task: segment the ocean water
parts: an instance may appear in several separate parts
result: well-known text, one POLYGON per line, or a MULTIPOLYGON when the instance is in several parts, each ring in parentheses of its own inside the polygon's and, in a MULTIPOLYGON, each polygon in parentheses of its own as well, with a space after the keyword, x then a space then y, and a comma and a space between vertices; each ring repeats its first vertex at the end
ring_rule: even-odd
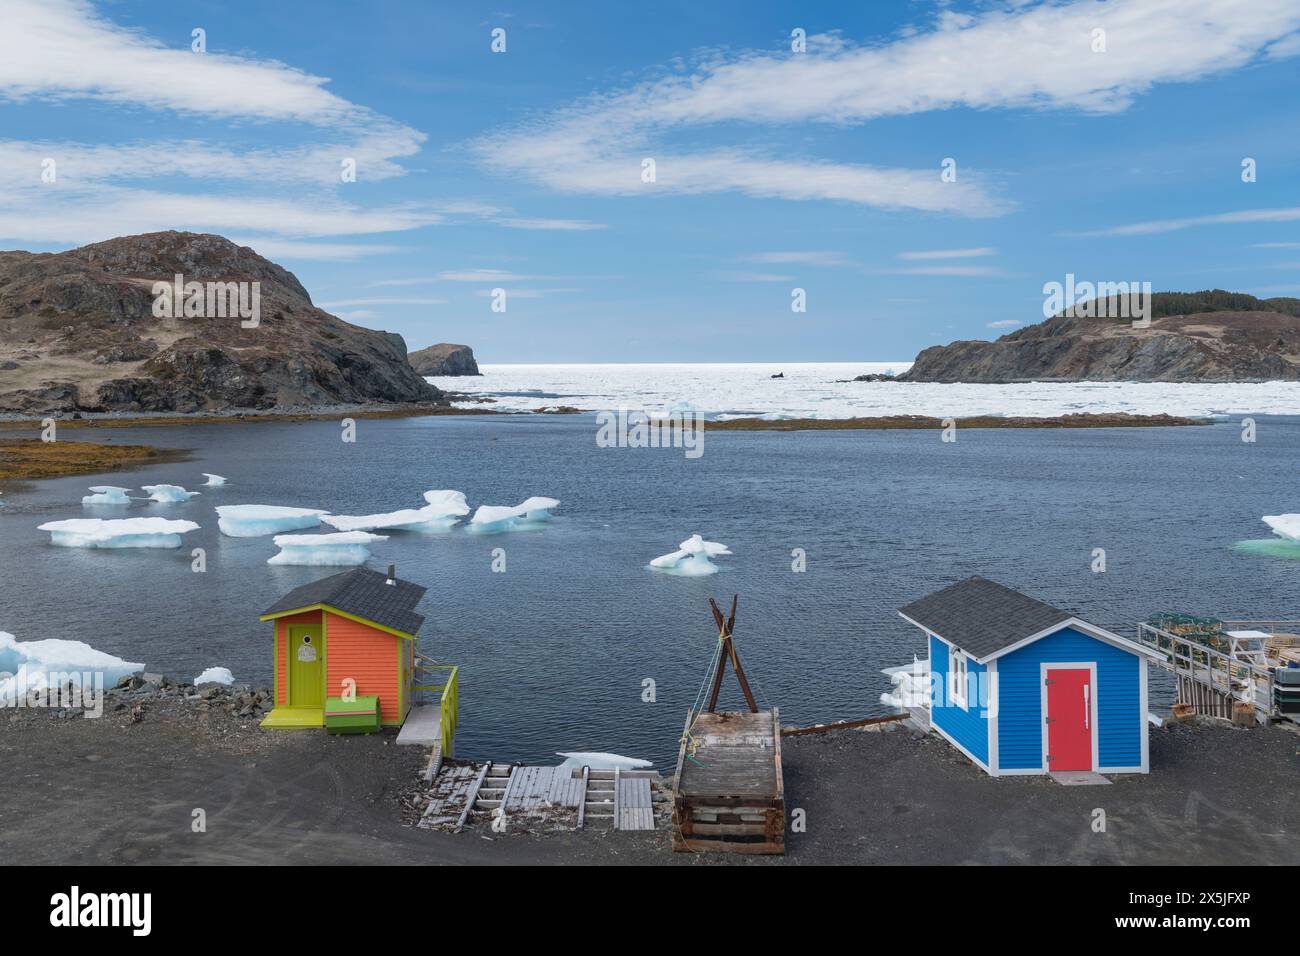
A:
MULTIPOLYGON (((341 443, 339 423, 321 422, 77 430, 75 438, 188 448, 194 460, 110 476, 58 479, 6 490, 0 510, 0 628, 22 639, 70 638, 188 680, 209 666, 228 666, 239 680, 270 682, 271 630, 257 616, 287 591, 329 570, 270 566, 271 538, 232 539, 219 535, 213 505, 254 503, 317 507, 353 515, 416 506, 427 488, 462 489, 472 504, 515 504, 534 494, 562 499, 554 524, 545 530, 493 536, 397 534, 373 547, 375 569, 395 562, 400 576, 427 586, 422 651, 461 666, 461 756, 544 761, 560 750, 614 751, 671 765, 686 710, 696 697, 717 636, 707 602, 739 596, 736 632, 738 651, 763 704, 780 706, 783 722, 800 725, 881 714, 882 668, 909 661, 924 642, 894 609, 975 572, 1064 606, 1124 635, 1152 612, 1167 610, 1262 619, 1300 617, 1300 564, 1278 554, 1237 549, 1237 541, 1271 538, 1259 516, 1299 510, 1300 418, 1259 417, 1257 442, 1243 443, 1236 422, 1173 429, 969 430, 945 445, 936 432, 713 433, 698 460, 671 449, 599 448, 593 415, 360 420, 356 444, 341 443), (205 470, 231 479, 182 505, 139 504, 111 513, 188 518, 201 524, 178 551, 94 551, 52 547, 38 523, 81 515, 86 485, 176 483, 196 490, 205 470), (732 547, 719 575, 695 579, 656 574, 645 566, 695 531, 732 547), (207 573, 190 571, 192 547, 207 549, 207 573), (1089 570, 1095 548, 1106 550, 1106 573, 1089 570), (491 571, 495 548, 505 550, 506 573, 491 571), (806 553, 807 571, 792 571, 793 549, 806 553)), ((1170 703, 1168 683, 1155 682, 1153 707, 1170 703)), ((729 676, 723 703, 741 702, 729 676)))
POLYGON ((1258 414, 1300 415, 1300 382, 1236 384, 1086 383, 983 385, 851 381, 861 373, 900 373, 911 367, 911 361, 842 363, 551 365, 482 365, 482 377, 435 377, 427 380, 442 388, 494 400, 493 409, 529 411, 561 405, 593 410, 618 408, 655 409, 683 401, 711 417, 741 416, 839 418, 887 415, 965 416, 986 415, 1029 416, 1118 412, 1207 416, 1258 414))

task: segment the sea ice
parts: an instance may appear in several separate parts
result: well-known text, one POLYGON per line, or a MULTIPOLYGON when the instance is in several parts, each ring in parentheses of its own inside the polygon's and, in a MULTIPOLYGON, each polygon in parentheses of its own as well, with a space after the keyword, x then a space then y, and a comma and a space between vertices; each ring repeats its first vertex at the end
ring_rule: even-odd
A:
POLYGON ((219 516, 218 527, 223 534, 233 537, 254 537, 318 527, 321 516, 329 513, 323 510, 263 505, 227 505, 214 508, 219 516))
POLYGON ((432 490, 423 493, 427 503, 423 508, 401 510, 389 513, 360 516, 331 515, 321 517, 322 521, 341 531, 401 530, 406 531, 439 532, 450 530, 469 509, 462 492, 447 490, 432 490))
POLYGON ((149 494, 152 500, 159 503, 179 503, 187 501, 191 498, 200 494, 199 492, 191 492, 178 485, 166 484, 142 486, 142 490, 149 494))
POLYGON ((37 529, 51 532, 53 545, 68 547, 95 548, 178 548, 181 544, 181 534, 198 529, 199 525, 191 521, 152 517, 113 519, 90 518, 58 520, 39 525, 37 529))
POLYGON ((82 497, 82 505, 126 505, 130 503, 128 492, 132 489, 113 486, 104 486, 90 486, 89 490, 94 494, 82 497))
POLYGON ((200 473, 209 480, 203 484, 206 486, 218 486, 225 485, 228 480, 224 477, 219 475, 208 473, 200 473))
POLYGON ((650 562, 650 567, 657 571, 684 576, 703 576, 717 573, 719 568, 709 560, 712 556, 733 554, 727 546, 716 542, 704 541, 701 535, 696 534, 680 544, 680 550, 654 559, 650 562))
POLYGON ((55 673, 57 681, 81 686, 84 673, 103 673, 103 687, 113 687, 120 678, 142 671, 144 663, 129 662, 79 641, 56 639, 19 641, 11 634, 0 631, 0 674, 6 675, 0 682, 0 701, 11 702, 19 678, 7 675, 18 675, 25 670, 25 685, 28 690, 47 686, 49 676, 55 673))
POLYGON ((651 761, 609 753, 595 752, 557 752, 557 755, 566 759, 558 766, 562 768, 577 768, 588 767, 594 770, 626 770, 645 769, 654 766, 651 761))
POLYGON ((195 686, 207 683, 215 683, 229 685, 233 683, 234 679, 232 672, 228 669, 224 667, 207 667, 194 681, 195 686))
POLYGON ((517 507, 493 506, 480 506, 474 514, 470 522, 470 530, 479 533, 492 533, 519 529, 546 523, 551 519, 550 509, 560 506, 560 500, 544 497, 530 497, 517 507))
POLYGON ((362 565, 370 556, 369 543, 387 540, 387 536, 376 535, 360 531, 302 535, 278 535, 273 539, 275 546, 282 548, 280 553, 268 559, 267 563, 274 565, 316 566, 339 566, 362 565))
POLYGON ((1270 527, 1274 534, 1293 541, 1300 541, 1300 514, 1291 513, 1271 516, 1263 516, 1262 520, 1270 527))

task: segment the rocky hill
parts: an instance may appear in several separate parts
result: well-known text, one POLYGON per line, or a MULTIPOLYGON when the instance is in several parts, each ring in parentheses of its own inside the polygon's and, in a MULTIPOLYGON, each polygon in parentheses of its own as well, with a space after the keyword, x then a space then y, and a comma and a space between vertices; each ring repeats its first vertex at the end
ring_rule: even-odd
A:
POLYGON ((417 373, 423 376, 476 376, 481 374, 479 370, 471 348, 464 345, 441 343, 410 353, 408 357, 410 363, 417 373))
POLYGON ((307 291, 291 273, 254 252, 217 235, 163 232, 114 239, 59 253, 0 252, 0 412, 31 414, 79 411, 215 412, 290 409, 336 405, 430 403, 440 401, 443 393, 424 382, 407 361, 405 342, 399 335, 366 329, 345 322, 314 306, 307 291), (176 299, 176 317, 158 315, 155 282, 172 283, 178 274, 187 282, 201 283, 207 294, 194 301, 188 293, 176 299), (251 307, 254 282, 259 293, 256 328, 231 310, 216 310, 231 283, 244 283, 244 304, 251 307), (200 303, 187 318, 182 307, 188 300, 200 303))
POLYGON ((1135 329, 1129 319, 1054 317, 991 341, 961 341, 922 350, 911 369, 899 377, 900 381, 998 383, 1029 381, 1086 381, 1218 382, 1300 380, 1300 300, 1287 298, 1262 300, 1246 295, 1215 290, 1197 293, 1158 293, 1153 296, 1152 320, 1148 328, 1135 329))

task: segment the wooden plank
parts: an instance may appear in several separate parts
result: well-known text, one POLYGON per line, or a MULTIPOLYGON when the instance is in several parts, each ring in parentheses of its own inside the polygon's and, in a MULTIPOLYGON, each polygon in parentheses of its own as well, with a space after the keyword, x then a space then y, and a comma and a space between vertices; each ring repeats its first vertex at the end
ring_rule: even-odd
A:
POLYGON ((803 728, 784 728, 779 733, 783 737, 823 733, 836 730, 851 729, 903 720, 907 718, 909 714, 899 714, 848 721, 843 721, 803 728))
POLYGON ((781 747, 781 734, 778 708, 772 707, 772 717, 774 732, 774 755, 777 796, 783 800, 784 789, 781 747))
POLYGON ((576 829, 580 830, 584 829, 585 823, 585 819, 587 788, 587 780, 588 768, 584 767, 583 772, 581 796, 578 805, 576 829))
POLYGON ((490 763, 484 765, 471 789, 467 794, 464 807, 456 824, 456 832, 462 830, 473 807, 482 784, 487 775, 490 763))
POLYGON ((616 767, 614 782, 613 819, 613 829, 616 830, 620 829, 621 789, 621 775, 619 769, 616 767))

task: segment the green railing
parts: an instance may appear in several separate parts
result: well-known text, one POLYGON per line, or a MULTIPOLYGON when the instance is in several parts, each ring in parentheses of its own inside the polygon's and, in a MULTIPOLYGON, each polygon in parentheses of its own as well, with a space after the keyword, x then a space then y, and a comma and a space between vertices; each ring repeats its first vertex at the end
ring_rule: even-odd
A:
POLYGON ((433 672, 446 672, 445 680, 441 684, 427 683, 413 684, 412 689, 418 702, 428 701, 428 695, 438 694, 438 704, 440 708, 440 723, 442 750, 443 756, 448 757, 454 756, 454 741, 458 718, 458 666, 417 663, 415 667, 416 679, 431 679, 435 676, 433 672))

